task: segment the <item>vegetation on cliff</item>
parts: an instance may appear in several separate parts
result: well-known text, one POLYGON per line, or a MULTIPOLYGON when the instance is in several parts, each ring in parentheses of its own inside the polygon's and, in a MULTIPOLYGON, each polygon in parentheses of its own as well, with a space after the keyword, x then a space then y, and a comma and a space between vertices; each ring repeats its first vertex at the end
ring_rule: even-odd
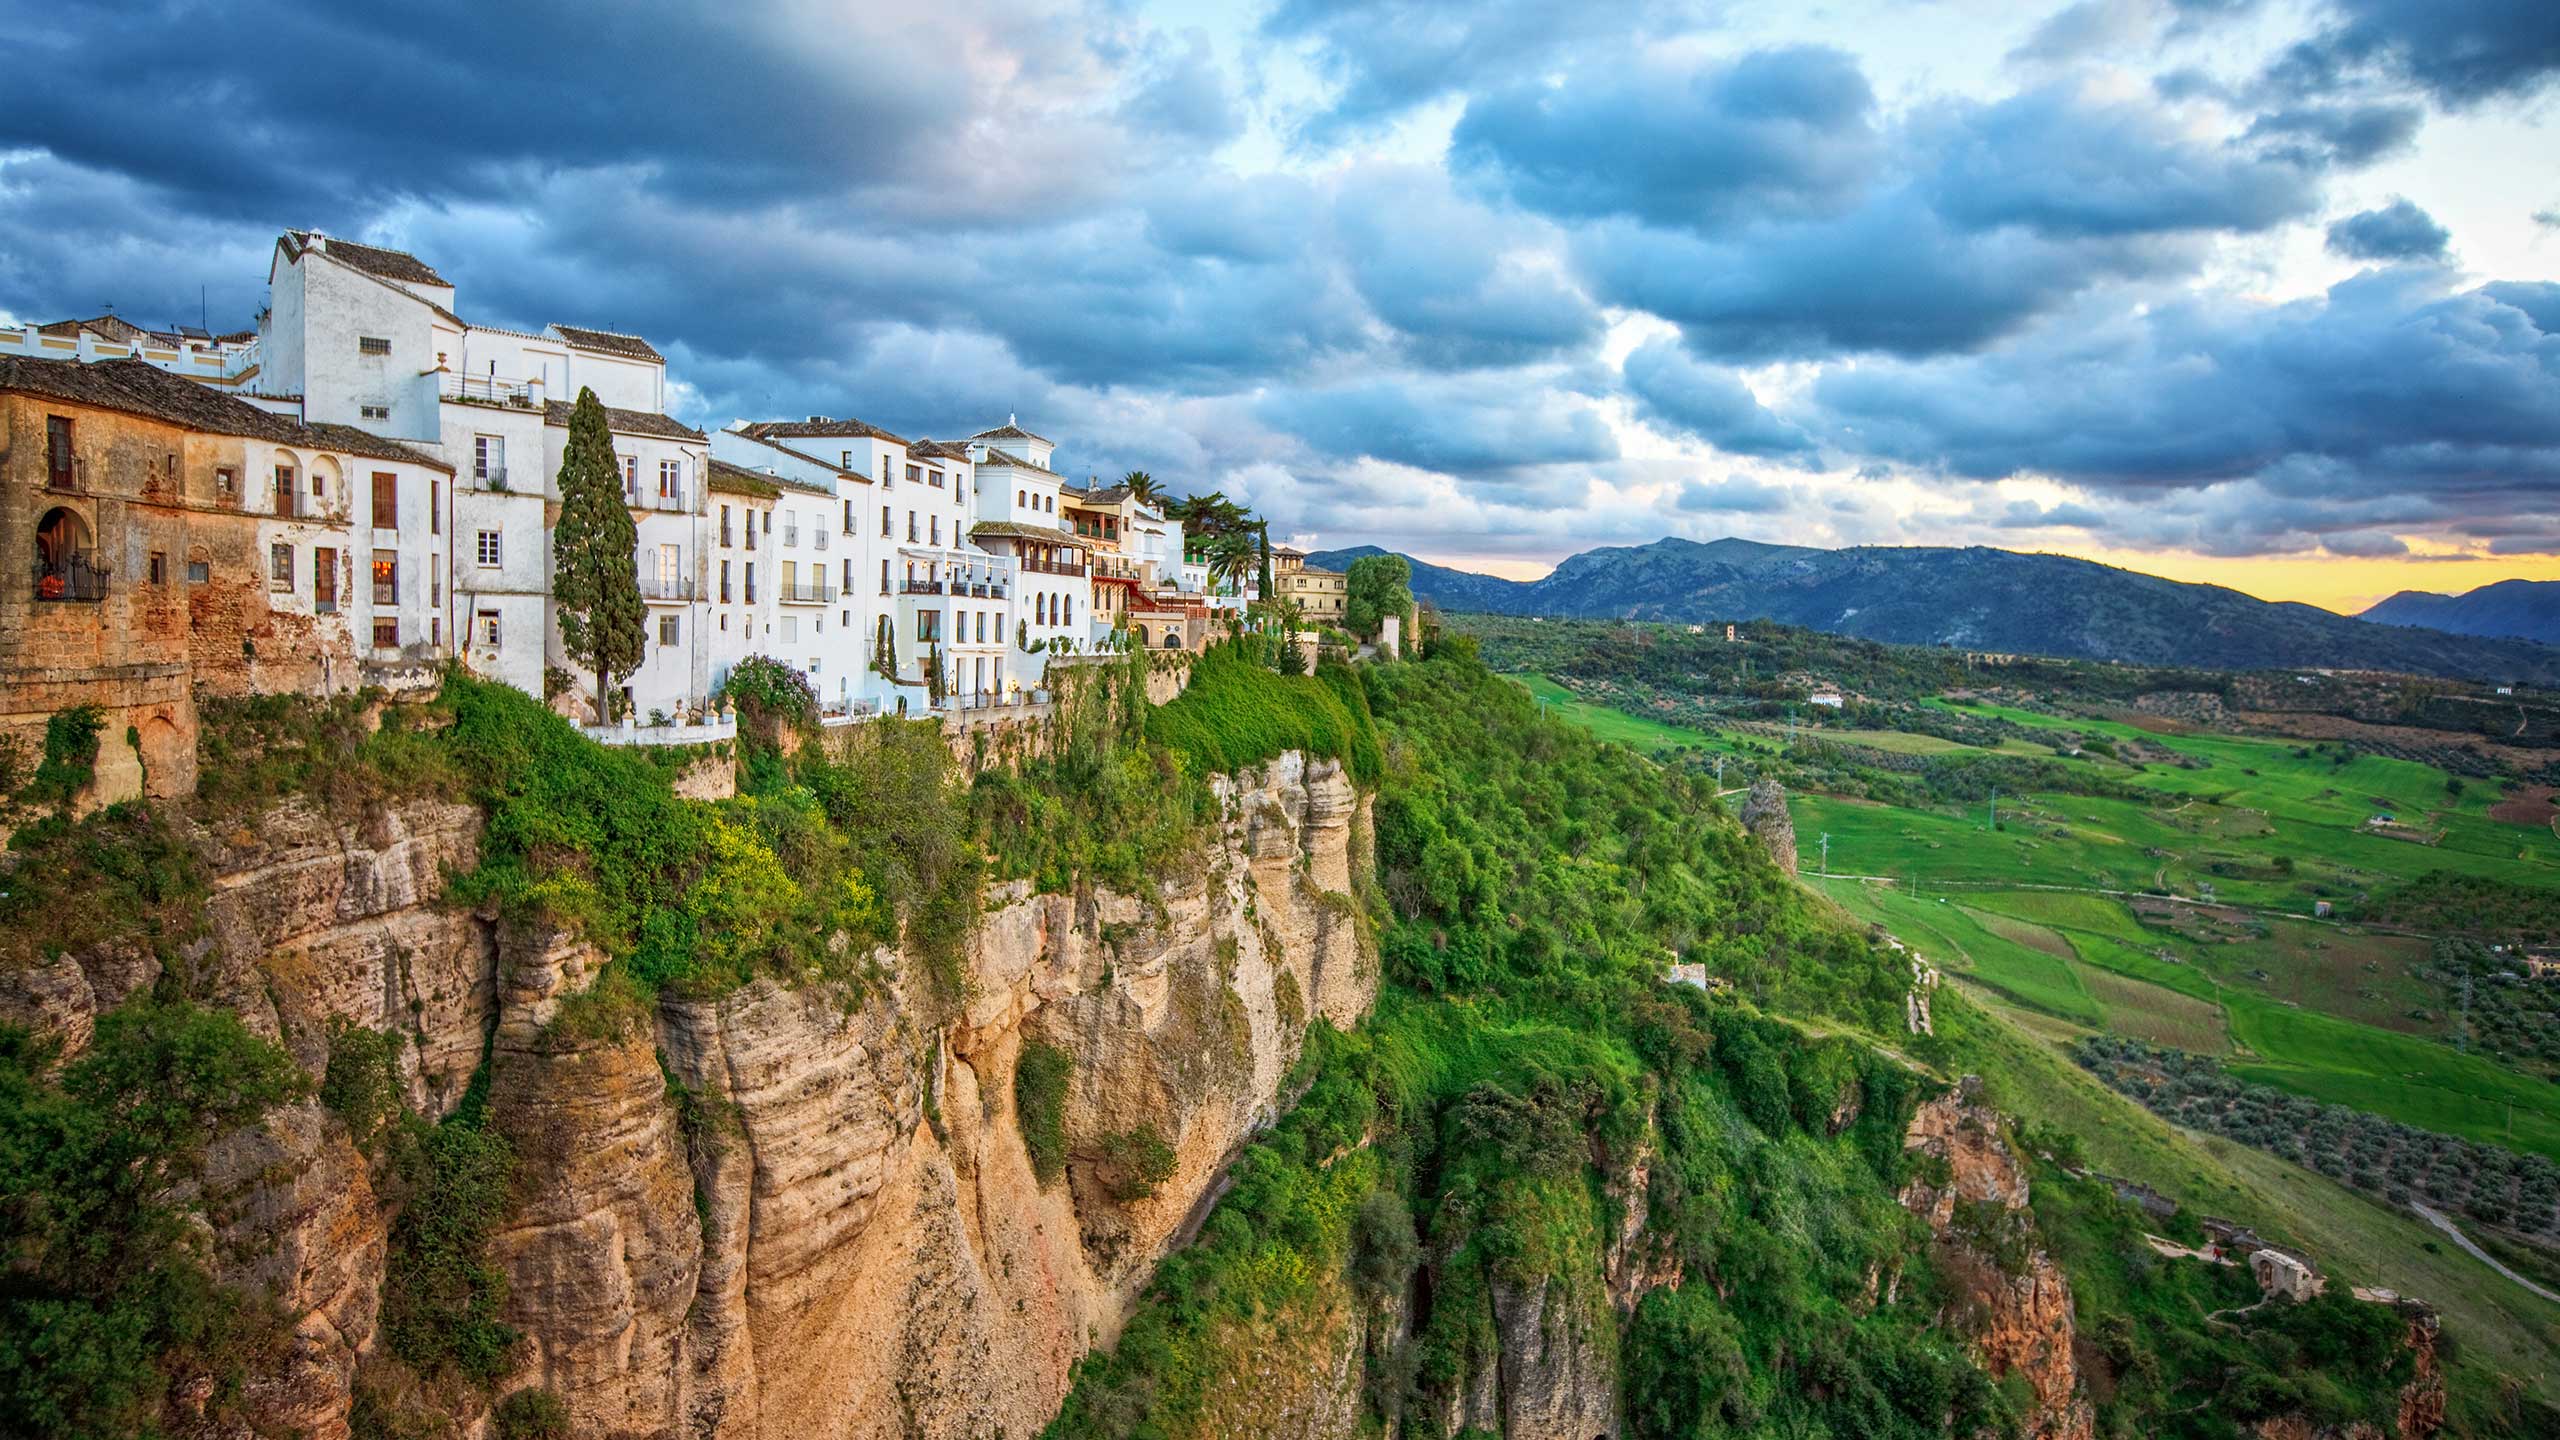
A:
POLYGON ((1370 1420, 1426 1435, 1588 1417, 1649 1440, 1759 1433, 1931 1436, 2003 1432, 2031 1418, 2025 1388, 1990 1378, 1962 1337, 1985 1275, 2048 1243, 2103 1296, 2103 1330, 2101 1433, 2227 1433, 2238 1414, 2350 1418, 2380 1414, 2410 1368, 2391 1311, 2341 1302, 2207 1318, 2258 1299, 2244 1273, 2174 1274, 2141 1242, 2138 1216, 2102 1188, 2057 1192, 2044 1233, 2003 1214, 1994 1245, 1941 1247, 1897 1198, 1918 1167, 1903 1139, 1931 1067, 1964 1064, 1960 1043, 1899 1033, 1907 965, 1798 891, 1742 836, 1707 785, 1550 721, 1455 642, 1430 659, 1358 672, 1383 740, 1376 886, 1364 897, 1382 934, 1387 983, 1366 1025, 1310 1039, 1300 1106, 1247 1152, 1194 1248, 1171 1257, 1114 1350, 1087 1357, 1052 1436, 1187 1436, 1274 1420, 1238 1365, 1320 1376, 1348 1348, 1370 1420), (1702 964, 1719 991, 1663 982, 1672 962, 1702 964))

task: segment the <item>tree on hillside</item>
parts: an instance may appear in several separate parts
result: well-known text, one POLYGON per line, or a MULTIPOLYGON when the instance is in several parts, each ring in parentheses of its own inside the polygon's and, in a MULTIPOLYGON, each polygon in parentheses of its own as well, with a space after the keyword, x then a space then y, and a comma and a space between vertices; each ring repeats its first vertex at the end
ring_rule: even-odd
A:
POLYGON ((571 414, 566 452, 557 479, 562 510, 553 535, 553 596, 565 653, 594 673, 597 721, 609 722, 613 714, 609 699, 614 684, 637 669, 644 654, 646 610, 637 585, 636 530, 623 494, 605 409, 590 388, 582 388, 571 414))
POLYGON ((1353 561, 1346 572, 1345 627, 1358 635, 1375 638, 1387 616, 1409 616, 1414 602, 1409 586, 1410 566, 1403 557, 1391 554, 1365 556, 1353 561))

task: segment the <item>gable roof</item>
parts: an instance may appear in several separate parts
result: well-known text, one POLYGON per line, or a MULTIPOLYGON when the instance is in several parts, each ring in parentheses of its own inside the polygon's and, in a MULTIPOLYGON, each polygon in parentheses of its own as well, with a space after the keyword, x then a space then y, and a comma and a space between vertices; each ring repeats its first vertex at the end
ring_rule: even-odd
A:
POLYGON ((0 391, 18 391, 143 417, 202 433, 229 435, 429 467, 451 473, 453 466, 400 443, 343 424, 305 424, 257 407, 136 359, 118 359, 92 364, 32 357, 0 357, 0 391))
POLYGON ((367 245, 313 232, 287 230, 281 240, 290 255, 298 259, 305 252, 315 250, 360 271, 401 284, 417 284, 450 288, 451 283, 411 253, 367 245))
POLYGON ((983 460, 977 462, 984 465, 1010 466, 1054 477, 1055 473, 1047 467, 1000 449, 989 447, 983 460))
POLYGON ((771 438, 834 438, 869 439, 906 447, 909 443, 898 436, 862 421, 850 418, 838 419, 820 416, 804 422, 780 421, 753 422, 739 426, 737 432, 759 440, 771 438))
POLYGON ((985 441, 1005 441, 1028 440, 1046 444, 1054 443, 1041 436, 1023 429, 1010 420, 1004 426, 976 433, 970 439, 985 441))
POLYGON ((577 348, 663 364, 665 358, 643 337, 621 333, 555 323, 550 327, 564 341, 577 348))
POLYGON ((969 535, 974 540, 982 537, 1033 540, 1085 550, 1094 549, 1092 541, 1069 532, 1045 526, 1009 521, 982 521, 972 526, 969 535))
POLYGON ((1131 488, 1125 485, 1113 485, 1092 489, 1081 489, 1071 486, 1062 486, 1062 496, 1070 502, 1097 507, 1116 506, 1131 494, 1131 488))
POLYGON ((924 439, 909 443, 907 447, 910 458, 937 459, 966 463, 969 459, 968 447, 962 443, 924 439))
POLYGON ((768 500, 778 498, 782 487, 778 477, 766 475, 714 456, 710 463, 707 488, 714 493, 732 494, 768 500))
MULTIPOLYGON (((607 406, 605 410, 612 432, 682 440, 703 441, 704 434, 662 414, 607 406)), ((547 402, 545 408, 545 425, 567 427, 575 407, 572 402, 554 399, 547 402)))
POLYGON ((53 322, 38 327, 41 334, 56 336, 75 336, 83 331, 92 332, 118 342, 137 345, 149 340, 163 338, 155 333, 134 325, 119 316, 110 313, 92 319, 82 320, 76 319, 53 322))

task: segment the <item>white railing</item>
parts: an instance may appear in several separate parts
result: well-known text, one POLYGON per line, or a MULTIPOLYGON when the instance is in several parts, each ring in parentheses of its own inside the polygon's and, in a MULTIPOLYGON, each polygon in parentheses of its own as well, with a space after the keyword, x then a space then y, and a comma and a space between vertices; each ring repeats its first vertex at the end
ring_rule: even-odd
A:
POLYGON ((618 725, 592 725, 580 727, 590 738, 607 745, 681 745, 702 744, 734 739, 738 731, 735 715, 716 715, 704 720, 654 725, 641 725, 636 717, 627 717, 618 725))

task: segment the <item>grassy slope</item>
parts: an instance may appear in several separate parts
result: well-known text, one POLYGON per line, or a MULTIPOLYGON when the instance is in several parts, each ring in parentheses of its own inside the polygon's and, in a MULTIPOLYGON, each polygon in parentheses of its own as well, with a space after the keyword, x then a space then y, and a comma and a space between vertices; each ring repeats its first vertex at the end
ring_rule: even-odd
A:
MULTIPOLYGON (((2181 1130, 2106 1087, 2064 1057, 2061 1048, 2086 1029, 1986 994, 1978 1004, 1953 999, 1940 1007, 1942 1030, 1958 1043, 1965 1065, 1990 1080, 2000 1103, 2026 1119, 2079 1136, 2092 1164, 2111 1173, 2138 1177, 2195 1210, 2234 1219, 2304 1248, 2344 1283, 2376 1285, 2425 1298, 2438 1307, 2469 1364, 2520 1376, 2538 1397, 2560 1404, 2560 1310, 2523 1292, 2447 1245, 2414 1218, 2386 1209, 2308 1170, 2229 1141, 2181 1130)), ((2105 897, 2014 891, 2015 910, 2064 931, 2082 957, 2188 998, 2219 997, 2220 987, 2192 967, 2161 964, 2146 954, 2158 937, 2105 897)), ((2011 981, 2039 972, 2033 961, 2053 958, 1941 917, 1960 908, 1842 882, 1815 882, 1859 918, 1888 923, 1914 945, 1950 944, 1954 935, 1970 933, 1990 942, 1994 972, 2011 981)), ((1898 817, 1912 813, 1843 805, 1898 817)), ((2077 994, 2099 1005, 2082 982, 2077 994)))

